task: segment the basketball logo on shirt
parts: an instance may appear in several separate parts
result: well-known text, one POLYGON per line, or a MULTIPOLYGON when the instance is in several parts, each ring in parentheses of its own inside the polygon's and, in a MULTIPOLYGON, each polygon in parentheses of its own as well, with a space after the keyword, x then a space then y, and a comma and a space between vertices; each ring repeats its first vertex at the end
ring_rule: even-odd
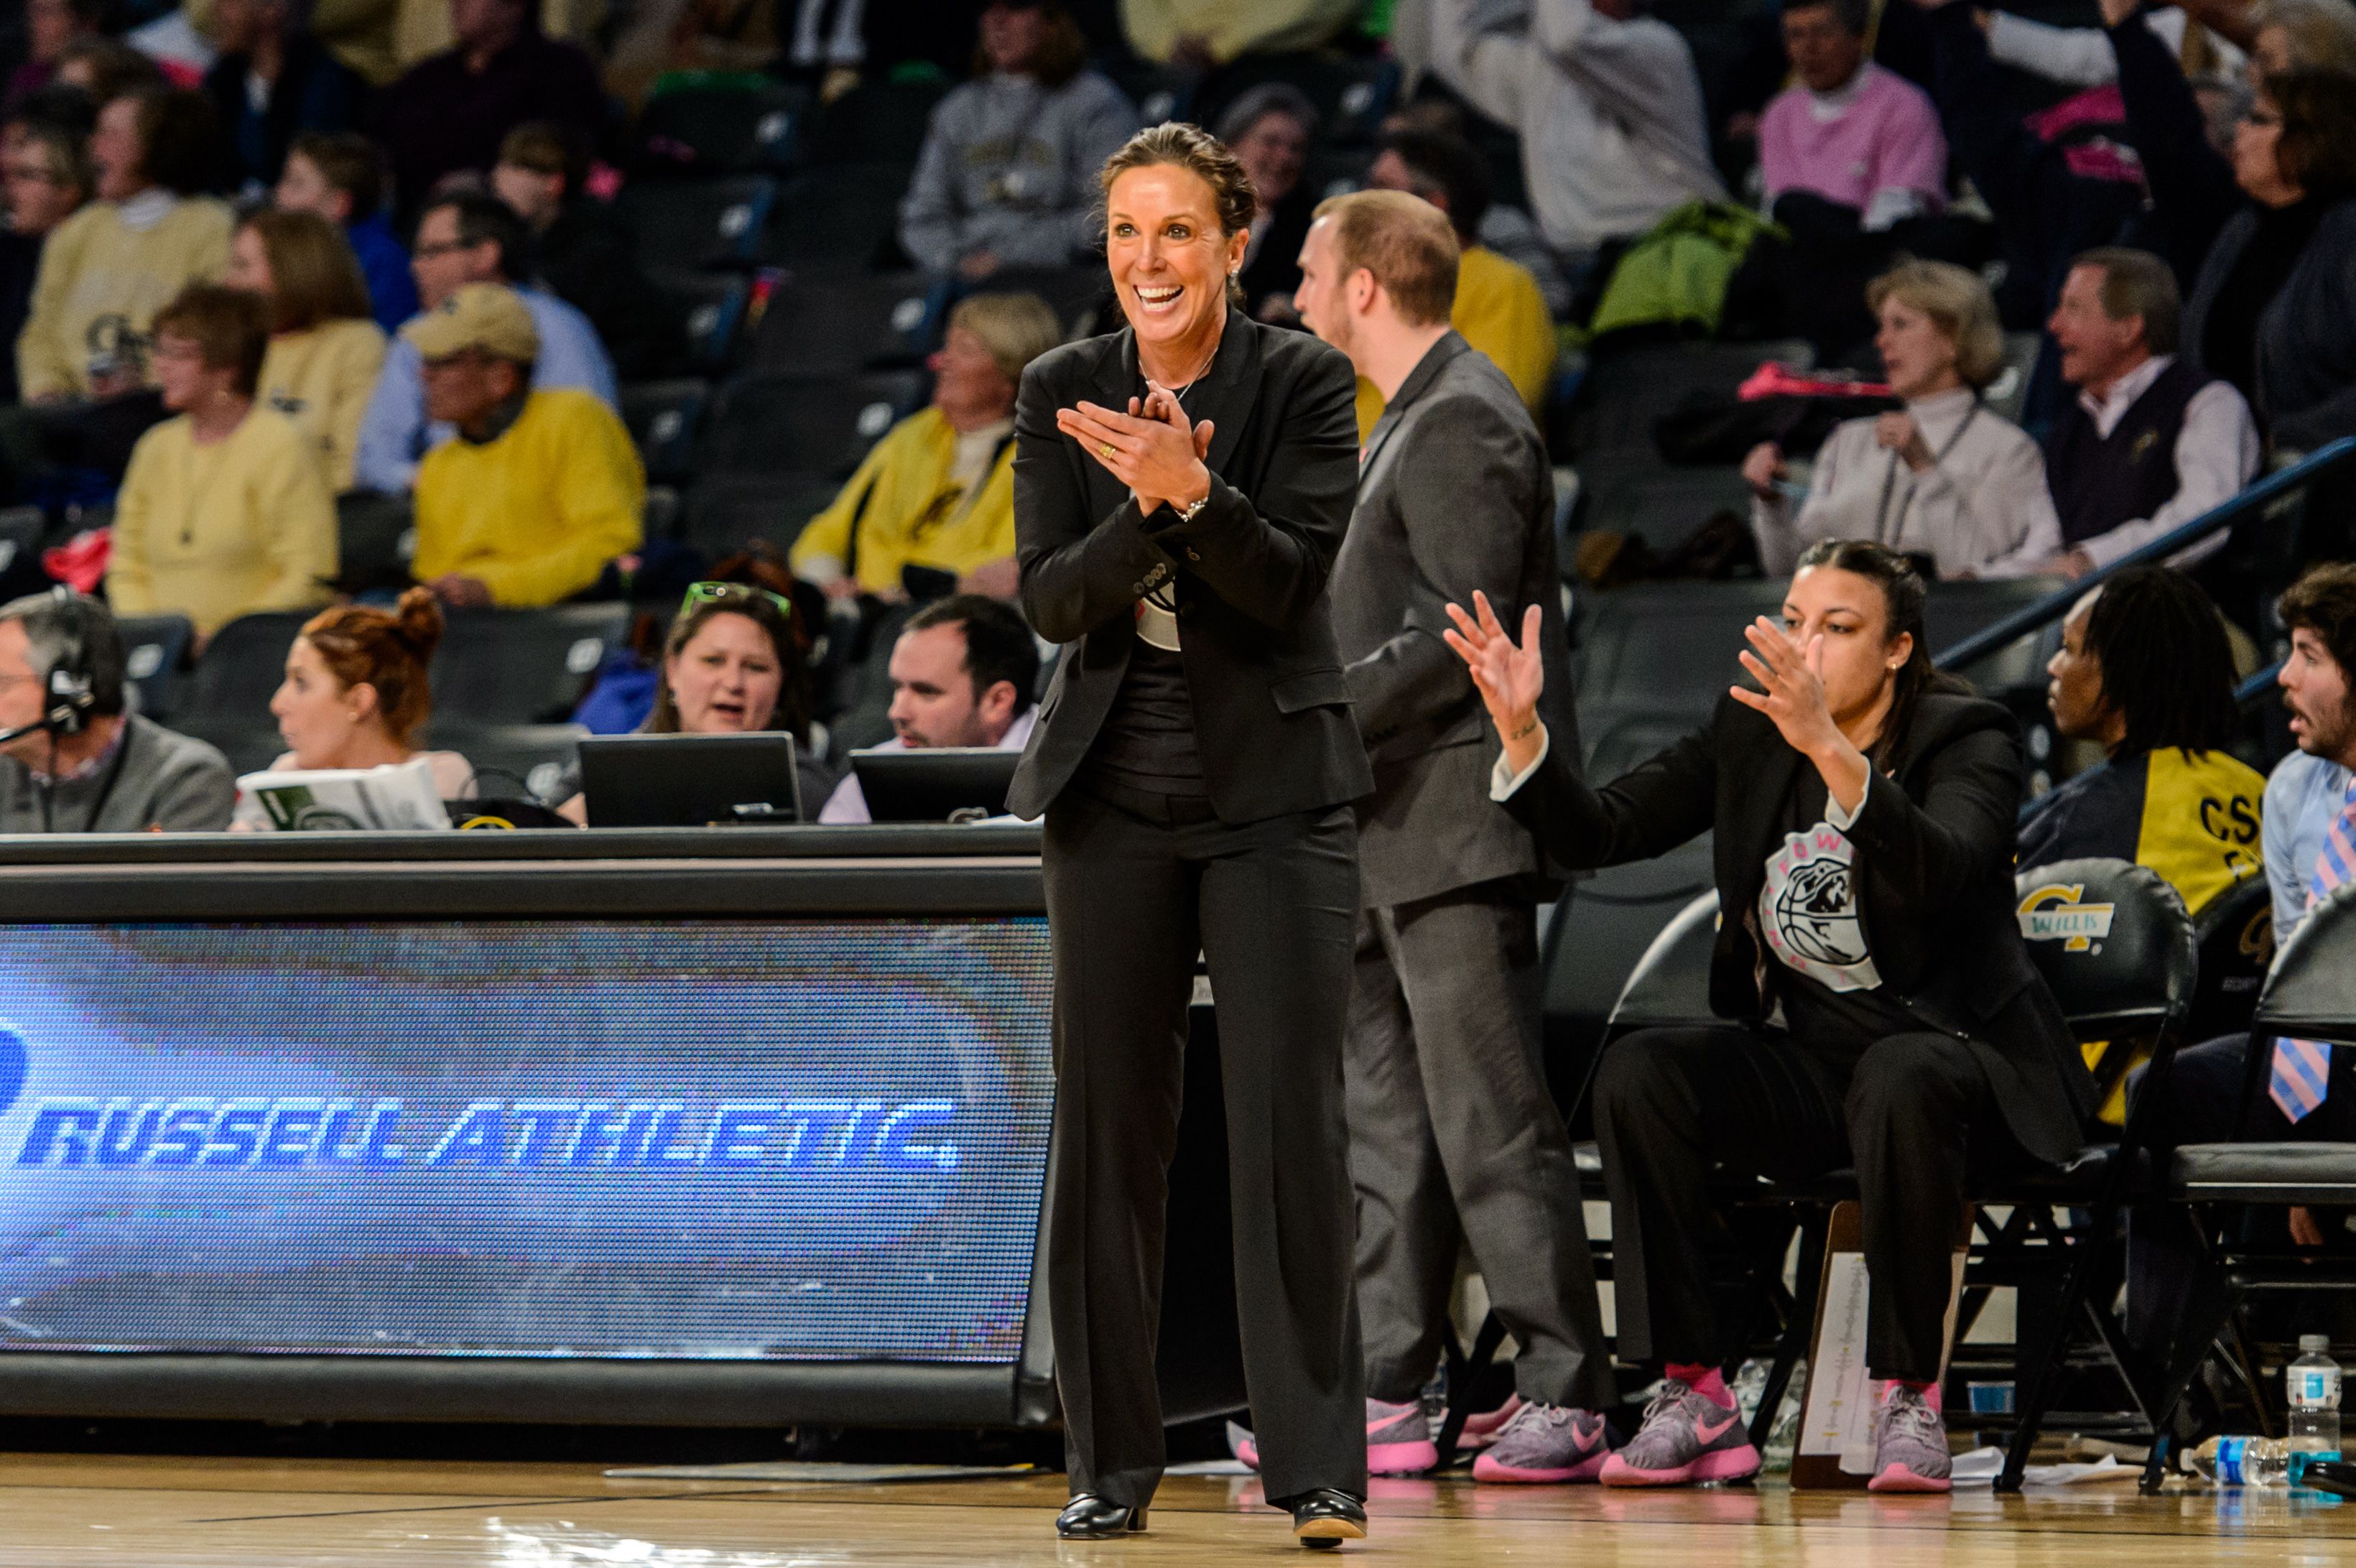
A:
POLYGON ((1771 948, 1783 963, 1837 992, 1875 988, 1881 983, 1867 944, 1855 893, 1852 848, 1845 834, 1824 822, 1806 832, 1788 834, 1782 850, 1769 859, 1761 900, 1762 927, 1771 948))

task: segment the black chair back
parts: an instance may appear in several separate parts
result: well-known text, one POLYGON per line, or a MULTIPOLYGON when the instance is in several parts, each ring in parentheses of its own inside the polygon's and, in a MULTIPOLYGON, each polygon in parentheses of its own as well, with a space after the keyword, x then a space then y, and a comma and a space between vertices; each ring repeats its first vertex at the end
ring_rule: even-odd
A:
POLYGON ((683 483, 694 476, 696 446, 712 391, 709 383, 699 380, 684 379, 636 384, 620 389, 620 413, 638 449, 650 483, 683 483))
POLYGON ((135 689, 138 712, 154 721, 167 722, 175 708, 181 671, 193 641, 193 626, 184 615, 119 618, 117 624, 124 647, 126 683, 135 689))
POLYGON ((680 182, 638 181, 626 186, 616 201, 616 213, 637 237, 640 259, 650 269, 694 270, 749 265, 758 258, 778 196, 776 184, 766 175, 746 175, 680 182))
POLYGON ((482 609, 450 611, 431 674, 435 714, 444 720, 479 729, 565 722, 609 650, 627 637, 631 611, 626 603, 572 605, 536 609, 482 609))
POLYGON ((681 88, 659 94, 648 101, 639 119, 639 166, 643 173, 699 175, 786 170, 794 165, 810 98, 806 89, 782 84, 766 88, 681 88))
POLYGON ((2190 918, 2175 888, 2149 868, 2112 858, 2094 857, 2063 861, 2023 870, 2016 877, 2019 918, 2031 958, 2078 1038, 2084 1041, 2179 1028, 2190 1007, 2198 979, 2199 955, 2190 918))
POLYGON ((2186 1036, 2198 1041, 2247 1030, 2275 952, 2272 889, 2264 875, 2253 875, 2213 898, 2196 915, 2194 922, 2201 972, 2186 1036))
POLYGON ((1711 960, 1719 925, 1719 897, 1714 890, 1692 899, 1657 935, 1632 973, 1609 1019, 1608 1033, 1614 1037, 1638 1028, 1705 1026, 1719 1022, 1711 1008, 1708 992, 1711 960))
POLYGON ((2260 996, 2253 1021, 2253 1033, 2267 1036, 2308 1038, 2337 1045, 2356 1045, 2356 881, 2340 886, 2310 910, 2288 942, 2284 945, 2260 996))
POLYGON ((873 446, 899 420, 921 405, 929 383, 920 371, 894 371, 847 377, 784 373, 746 375, 723 387, 709 422, 699 467, 705 475, 793 475, 846 479, 873 446))

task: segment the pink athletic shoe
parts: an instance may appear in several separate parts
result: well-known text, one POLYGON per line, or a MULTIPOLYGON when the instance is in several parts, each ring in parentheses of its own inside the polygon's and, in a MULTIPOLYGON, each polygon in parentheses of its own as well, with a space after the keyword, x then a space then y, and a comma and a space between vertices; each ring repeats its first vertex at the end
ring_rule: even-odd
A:
POLYGON ((1868 1489, 1879 1493, 1946 1494, 1952 1491, 1952 1466, 1944 1415, 1932 1396, 1893 1380, 1885 1388, 1875 1423, 1876 1450, 1874 1474, 1868 1489))
MULTIPOLYGON (((1396 1405, 1370 1399, 1366 1401, 1367 1463, 1370 1476, 1413 1476, 1433 1470, 1438 1466, 1438 1450, 1431 1438, 1429 1422, 1419 1402, 1396 1405)), ((1236 1458, 1256 1472, 1260 1467, 1255 1436, 1230 1422, 1228 1428, 1230 1448, 1236 1458)))
POLYGON ((1750 1442, 1739 1411, 1720 1404, 1680 1381, 1671 1380, 1647 1407, 1642 1426, 1633 1440, 1605 1461, 1599 1478, 1605 1487, 1665 1487, 1704 1481, 1740 1479, 1757 1474, 1762 1459, 1750 1442))
POLYGON ((1506 1402, 1494 1411, 1471 1415, 1466 1421, 1459 1438, 1459 1452, 1475 1452, 1488 1447, 1494 1443, 1502 1431, 1523 1407, 1518 1393, 1509 1396, 1506 1402))
POLYGON ((1559 1484, 1597 1479, 1610 1455, 1606 1425, 1601 1417, 1583 1411, 1538 1403, 1525 1403, 1502 1430, 1493 1446, 1476 1457, 1472 1471, 1475 1481, 1527 1484, 1559 1484))

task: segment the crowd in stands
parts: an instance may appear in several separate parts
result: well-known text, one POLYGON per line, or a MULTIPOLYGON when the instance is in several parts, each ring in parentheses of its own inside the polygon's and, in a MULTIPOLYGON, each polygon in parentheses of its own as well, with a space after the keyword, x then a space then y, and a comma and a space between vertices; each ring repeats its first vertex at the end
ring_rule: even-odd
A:
MULTIPOLYGON (((198 650, 239 617, 427 591, 448 612, 623 596, 657 609, 749 542, 776 610, 645 629, 582 710, 597 724, 792 728, 831 804, 849 748, 923 739, 903 658, 977 623, 926 621, 937 604, 1012 603, 1013 390, 1032 359, 1106 315, 1108 295, 1070 284, 1100 247, 1097 166, 1143 122, 1179 106, 1230 145, 1259 197, 1237 285, 1256 318, 1296 328, 1301 250, 1318 200, 1350 186, 1405 191, 1446 213, 1462 250, 1452 325, 1504 371, 1574 476, 1581 374, 1667 338, 1804 341, 1847 416, 1768 426, 1722 456, 1749 495, 1733 568, 1779 575, 1820 541, 1875 540, 1954 578, 2087 576, 2228 499, 2266 469, 2356 428, 2356 340, 2344 330, 2356 180, 2356 10, 2342 0, 2205 0, 2194 10, 2104 0, 2101 17, 1918 0, 1797 0, 1700 25, 1614 0, 971 2, 793 0, 750 7, 663 0, 599 8, 552 0, 409 0, 362 16, 282 1, 31 0, 0 106, 0 318, 15 338, 0 435, 0 501, 31 506, 120 616, 186 616, 198 650), (793 457, 767 514, 715 525, 689 473, 655 473, 648 401, 681 376, 801 375, 797 343, 759 333, 765 304, 833 274, 905 277, 926 340, 864 360, 926 370, 929 395, 862 407, 851 449, 793 457), (682 178, 772 180, 821 157, 865 189, 842 255, 804 265, 794 236, 849 210, 776 191, 719 220, 734 260, 699 276, 654 194, 682 178), (731 91, 761 106, 760 143, 803 150, 706 159, 676 105, 731 91), (404 536, 398 563, 349 559, 355 510, 384 505, 404 536), (726 634, 729 697, 674 699, 672 670, 713 668, 698 639, 726 634)), ((1001 714, 982 664, 962 688, 968 712, 942 734, 1019 738, 1030 691, 1001 714)), ((1385 403, 1360 380, 1362 437, 1385 403)), ((2222 534, 2177 562, 2213 561, 2222 534)))

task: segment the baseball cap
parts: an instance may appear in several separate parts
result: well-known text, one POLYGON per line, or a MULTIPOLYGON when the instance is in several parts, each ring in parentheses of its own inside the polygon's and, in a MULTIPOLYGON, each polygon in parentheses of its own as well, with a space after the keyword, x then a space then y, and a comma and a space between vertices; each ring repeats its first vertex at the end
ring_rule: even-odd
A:
POLYGON ((473 348, 496 357, 526 363, 539 359, 540 338, 529 309, 517 291, 501 285, 483 283, 464 285, 443 303, 412 319, 401 328, 401 337, 429 360, 444 359, 473 348))

